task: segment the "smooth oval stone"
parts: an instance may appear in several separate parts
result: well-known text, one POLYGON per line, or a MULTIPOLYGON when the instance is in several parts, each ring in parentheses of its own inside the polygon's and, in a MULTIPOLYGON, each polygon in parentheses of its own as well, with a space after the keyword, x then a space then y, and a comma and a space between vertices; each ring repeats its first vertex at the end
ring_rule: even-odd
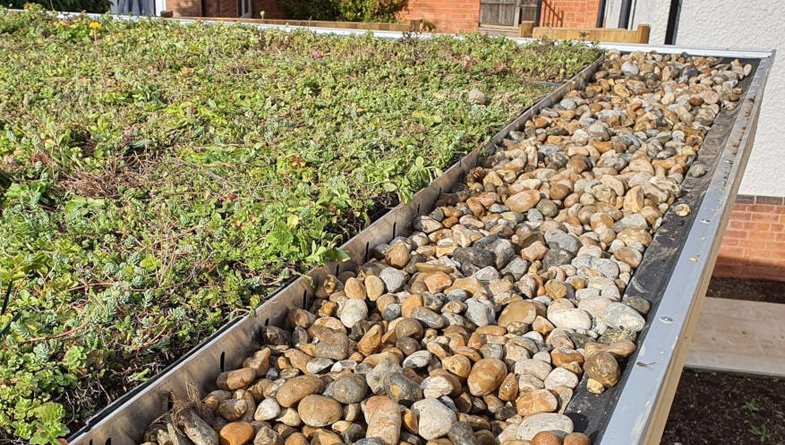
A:
POLYGON ((324 390, 324 384, 320 378, 312 376, 299 376, 288 380, 277 390, 275 397, 277 402, 283 407, 291 407, 295 405, 304 398, 309 395, 319 393, 324 390))
POLYGON ((331 394, 334 399, 341 403, 346 404, 358 403, 366 398, 368 390, 366 380, 363 376, 353 373, 338 377, 332 384, 331 389, 331 394))
POLYGON ((560 436, 549 431, 541 431, 532 438, 530 445, 563 445, 563 440, 560 436))
POLYGON ((411 337, 416 339, 420 339, 424 334, 424 330, 421 323, 417 320, 413 318, 403 318, 398 321, 395 326, 395 333, 398 338, 407 337, 411 337))
POLYGON ((483 396, 494 392, 501 384, 507 374, 507 367, 501 360, 490 358, 486 358, 475 363, 467 379, 468 388, 471 394, 477 396, 483 396))
POLYGON ((573 308, 549 312, 548 316, 548 320, 552 322, 557 328, 562 328, 575 330, 582 329, 590 329, 592 325, 592 321, 589 313, 581 309, 573 308))
POLYGON ((591 441, 589 437, 582 433, 576 433, 574 432, 567 435, 564 439, 563 445, 591 445, 591 441))
POLYGON ((561 437, 565 436, 573 431, 574 427, 572 420, 568 417, 562 414, 552 413, 540 413, 525 418, 518 427, 517 436, 519 440, 532 440, 536 434, 542 431, 547 431, 555 433, 561 437))
POLYGON ((332 398, 324 396, 312 394, 304 398, 299 402, 297 410, 298 414, 303 422, 307 425, 313 427, 322 427, 330 425, 340 420, 343 414, 343 409, 340 404, 332 398))
POLYGON ((513 301, 504 308, 498 319, 498 324, 506 328, 514 323, 521 323, 532 324, 538 315, 545 315, 545 311, 538 306, 537 304, 530 301, 520 300, 518 301, 513 301))
POLYGON ((252 368, 243 368, 235 370, 220 373, 217 379, 217 385, 219 389, 228 390, 234 390, 246 387, 248 385, 256 378, 256 370, 252 368))
POLYGON ((590 355, 586 360, 584 367, 587 376, 599 382, 606 387, 610 387, 614 386, 618 383, 620 376, 620 368, 617 361, 609 352, 602 351, 590 355))
POLYGON ((646 321, 636 310, 626 304, 613 302, 608 304, 602 316, 602 321, 610 327, 621 330, 625 330, 635 332, 639 332, 645 327, 646 321))
POLYGON ((401 337, 396 342, 396 347, 400 349, 407 356, 412 354, 420 350, 421 346, 420 342, 410 337, 401 337))
POLYGON ((564 386, 573 389, 577 386, 579 381, 577 375, 561 367, 553 369, 544 381, 546 389, 554 389, 559 386, 564 386))
POLYGON ((422 351, 417 351, 409 355, 403 362, 403 367, 406 368, 421 369, 426 367, 430 361, 432 357, 430 352, 420 350, 422 351))
POLYGON ((266 421, 277 418, 281 411, 281 407, 275 399, 270 398, 261 401, 257 406, 256 411, 254 415, 254 420, 262 421, 266 421))
POLYGON ((348 299, 343 305, 339 311, 339 317, 344 326, 351 329, 358 322, 367 319, 368 315, 368 307, 364 300, 356 299, 348 299))
POLYGON ((425 399, 417 402, 412 405, 412 409, 418 416, 419 429, 418 434, 427 440, 433 440, 446 435, 450 430, 453 423, 457 421, 456 413, 436 399, 425 399))
POLYGON ((254 435, 254 429, 249 422, 241 421, 239 422, 232 422, 227 424, 221 429, 219 434, 220 438, 220 443, 226 445, 243 445, 251 440, 254 435))

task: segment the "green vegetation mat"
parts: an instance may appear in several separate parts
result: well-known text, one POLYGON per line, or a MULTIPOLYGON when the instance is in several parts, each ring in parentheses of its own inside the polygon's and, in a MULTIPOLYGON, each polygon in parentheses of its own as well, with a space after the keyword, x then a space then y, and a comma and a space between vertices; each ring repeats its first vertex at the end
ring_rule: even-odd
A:
POLYGON ((598 57, 598 49, 567 44, 539 43, 522 46, 503 40, 485 37, 385 40, 370 36, 342 37, 260 30, 242 26, 183 25, 167 21, 57 20, 33 7, 22 14, 0 10, 0 289, 9 289, 8 304, 0 318, 0 377, 0 438, 48 444, 72 430, 109 401, 155 374, 228 320, 251 310, 290 276, 341 254, 335 247, 368 223, 371 215, 408 197, 461 155, 478 145, 548 90, 540 81, 562 81, 598 57), (487 105, 472 104, 468 98, 472 88, 487 93, 487 105))

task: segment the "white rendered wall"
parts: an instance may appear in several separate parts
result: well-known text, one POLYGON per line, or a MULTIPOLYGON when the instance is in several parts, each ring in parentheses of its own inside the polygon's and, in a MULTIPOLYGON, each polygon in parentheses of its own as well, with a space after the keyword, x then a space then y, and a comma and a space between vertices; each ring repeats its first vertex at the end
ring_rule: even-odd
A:
MULTIPOLYGON (((754 146, 739 193, 752 195, 785 196, 785 94, 785 2, 778 0, 682 0, 675 44, 681 46, 725 47, 743 49, 776 49, 778 54, 766 85, 764 98, 754 146)), ((651 25, 650 44, 664 44, 670 0, 633 0, 632 29, 643 23, 651 25)), ((608 0, 606 12, 606 27, 617 27, 621 0, 608 0)))

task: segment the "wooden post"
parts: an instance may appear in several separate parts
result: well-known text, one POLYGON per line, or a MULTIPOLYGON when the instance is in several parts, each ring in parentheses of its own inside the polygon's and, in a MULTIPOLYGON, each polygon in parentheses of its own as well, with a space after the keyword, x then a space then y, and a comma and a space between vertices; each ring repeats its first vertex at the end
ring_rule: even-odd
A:
POLYGON ((534 22, 532 21, 522 21, 520 25, 519 26, 519 32, 518 36, 521 37, 532 37, 533 33, 534 26, 534 22))
POLYGON ((536 38, 541 38, 545 37, 556 40, 575 40, 588 41, 611 42, 638 43, 648 43, 649 37, 650 25, 640 25, 635 30, 604 28, 561 28, 539 27, 534 28, 532 36, 536 38))
POLYGON ((650 29, 650 25, 646 24, 640 24, 642 25, 638 25, 636 32, 638 33, 638 38, 637 43, 648 43, 649 41, 650 29))

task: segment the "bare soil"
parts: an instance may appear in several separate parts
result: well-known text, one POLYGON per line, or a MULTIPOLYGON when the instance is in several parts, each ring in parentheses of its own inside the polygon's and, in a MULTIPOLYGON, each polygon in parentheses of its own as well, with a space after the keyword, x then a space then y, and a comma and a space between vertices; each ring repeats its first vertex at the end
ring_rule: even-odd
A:
POLYGON ((682 375, 662 440, 660 445, 672 445, 737 444, 741 445, 764 444, 785 444, 785 379, 746 376, 727 373, 701 372, 685 370, 682 375))
MULTIPOLYGON (((684 370, 676 394, 662 440, 661 445, 737 444, 741 445, 764 444, 785 445, 785 379, 761 376, 748 376, 736 374, 684 370)), ((785 303, 785 283, 769 281, 713 277, 707 293, 707 297, 779 303, 785 303)))
POLYGON ((785 304, 785 282, 781 282, 761 280, 749 280, 734 278, 726 278, 712 277, 706 296, 712 298, 734 299, 741 300, 765 302, 778 303, 785 304))

